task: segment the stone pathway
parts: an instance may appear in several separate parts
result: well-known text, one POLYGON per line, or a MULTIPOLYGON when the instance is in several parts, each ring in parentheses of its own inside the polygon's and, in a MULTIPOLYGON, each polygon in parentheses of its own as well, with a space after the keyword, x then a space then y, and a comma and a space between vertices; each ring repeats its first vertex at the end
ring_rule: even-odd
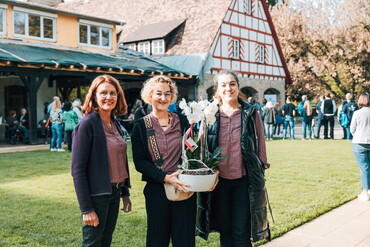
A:
POLYGON ((301 226, 270 242, 263 245, 265 247, 370 247, 370 201, 366 202, 355 199, 317 218, 312 221, 301 226))

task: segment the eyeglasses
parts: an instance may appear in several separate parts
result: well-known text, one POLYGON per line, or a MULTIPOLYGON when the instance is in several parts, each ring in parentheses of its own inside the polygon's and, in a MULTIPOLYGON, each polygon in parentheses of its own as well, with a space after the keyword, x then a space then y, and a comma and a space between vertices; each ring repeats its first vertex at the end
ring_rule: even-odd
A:
POLYGON ((112 98, 117 98, 118 94, 118 92, 114 91, 106 92, 108 91, 102 91, 100 92, 96 92, 103 98, 107 98, 108 96, 108 95, 112 98))
POLYGON ((158 92, 154 94, 157 98, 160 98, 164 95, 165 98, 171 98, 172 94, 172 93, 169 92, 163 93, 158 92))

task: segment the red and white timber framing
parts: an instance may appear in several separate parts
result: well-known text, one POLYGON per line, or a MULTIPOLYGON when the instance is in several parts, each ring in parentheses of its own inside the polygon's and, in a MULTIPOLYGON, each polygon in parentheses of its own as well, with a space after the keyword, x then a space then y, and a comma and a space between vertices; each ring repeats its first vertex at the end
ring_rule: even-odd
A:
POLYGON ((210 71, 212 75, 222 70, 232 70, 246 77, 274 80, 285 80, 286 83, 291 84, 290 75, 286 65, 267 5, 264 0, 232 0, 228 10, 212 44, 210 51, 213 57, 214 64, 210 71))

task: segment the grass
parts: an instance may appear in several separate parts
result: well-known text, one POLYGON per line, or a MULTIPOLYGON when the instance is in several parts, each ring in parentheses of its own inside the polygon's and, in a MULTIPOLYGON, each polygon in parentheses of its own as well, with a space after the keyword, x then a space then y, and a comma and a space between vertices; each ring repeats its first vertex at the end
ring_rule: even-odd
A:
MULTIPOLYGON (((44 151, 23 152, 0 154, 0 246, 20 246, 39 247, 79 246, 81 239, 81 219, 70 173, 70 154, 44 151)), ((268 159, 272 167, 266 171, 267 185, 275 223, 271 223, 272 235, 276 237, 356 197, 360 190, 359 173, 351 149, 351 142, 339 140, 324 140, 306 141, 276 140, 267 143, 268 159)), ((131 198, 133 205, 133 211, 128 214, 121 213, 117 225, 112 246, 137 247, 145 246, 145 235, 146 227, 144 199, 142 193, 144 183, 140 181, 140 174, 136 172, 131 161, 131 153, 129 153, 132 183, 131 198)), ((205 246, 214 247, 219 246, 217 233, 212 233, 208 241, 197 238, 197 246, 205 246)))

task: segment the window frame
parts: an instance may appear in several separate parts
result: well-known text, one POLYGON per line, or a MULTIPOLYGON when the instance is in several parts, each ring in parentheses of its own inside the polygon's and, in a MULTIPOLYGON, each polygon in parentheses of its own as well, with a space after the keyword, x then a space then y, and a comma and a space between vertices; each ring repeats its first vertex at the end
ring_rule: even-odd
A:
MULTIPOLYGON (((146 55, 150 55, 151 49, 151 42, 149 41, 143 41, 138 43, 138 49, 136 49, 140 52, 141 52, 146 55), (147 50, 147 53, 144 51, 140 49, 140 45, 142 45, 143 43, 144 47, 146 45, 148 45, 147 50)), ((145 49, 146 51, 146 48, 144 48, 145 49)))
POLYGON ((7 28, 6 21, 7 11, 8 5, 4 4, 0 4, 0 11, 4 12, 3 13, 3 19, 2 17, 3 26, 3 30, 4 31, 0 32, 0 35, 5 36, 7 32, 6 26, 7 28))
POLYGON ((165 54, 165 43, 164 39, 155 39, 157 40, 152 40, 151 49, 152 55, 161 55, 165 54), (161 44, 156 47, 155 48, 155 44, 161 44), (160 48, 163 52, 159 52, 160 48), (159 51, 155 52, 155 50, 156 49, 159 51))
POLYGON ((50 13, 34 10, 24 8, 15 6, 13 8, 12 24, 13 30, 13 36, 15 37, 44 41, 55 42, 57 41, 56 34, 56 24, 58 16, 57 14, 50 13), (29 15, 33 15, 41 17, 40 18, 40 37, 33 36, 29 35, 29 15), (19 13, 24 14, 26 15, 25 26, 25 34, 19 34, 15 33, 15 13, 19 13), (53 38, 45 38, 44 35, 44 19, 51 19, 52 21, 52 32, 53 38))
POLYGON ((136 47, 136 43, 130 43, 123 45, 128 48, 136 51, 137 50, 136 47))
POLYGON ((265 63, 265 45, 260 44, 258 48, 259 58, 257 62, 257 63, 261 63, 261 64, 265 63))
POLYGON ((113 46, 113 25, 106 24, 87 20, 83 19, 80 19, 78 23, 78 44, 82 46, 97 48, 107 49, 111 50, 113 46), (99 45, 91 44, 91 26, 95 26, 98 27, 99 37, 99 45), (87 43, 81 43, 80 30, 82 25, 87 26, 87 43), (104 28, 109 30, 109 44, 108 46, 104 46, 102 45, 103 41, 102 29, 104 29, 104 28))
POLYGON ((229 58, 235 59, 239 59, 240 57, 240 41, 241 40, 237 39, 230 38, 232 43, 231 48, 232 46, 232 50, 231 57, 229 54, 229 58))
POLYGON ((244 1, 243 6, 244 13, 249 14, 247 15, 252 15, 252 1, 250 0, 242 0, 244 1))

